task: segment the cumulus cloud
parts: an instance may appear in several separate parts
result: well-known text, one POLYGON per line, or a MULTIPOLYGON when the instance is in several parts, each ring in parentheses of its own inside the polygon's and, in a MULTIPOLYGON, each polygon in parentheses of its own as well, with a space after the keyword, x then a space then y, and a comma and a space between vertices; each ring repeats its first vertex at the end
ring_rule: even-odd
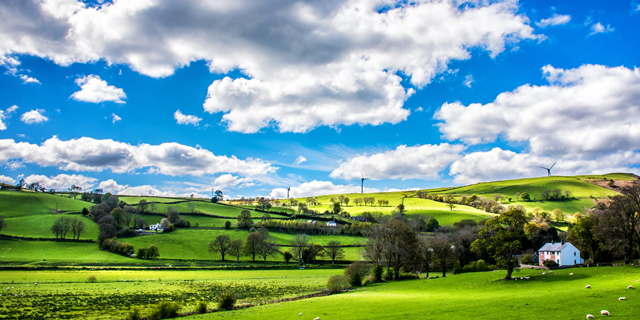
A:
POLYGON ((236 173, 248 176, 270 173, 277 171, 270 163, 257 159, 250 158, 242 160, 235 157, 219 156, 205 149, 198 149, 176 143, 165 143, 158 145, 141 144, 136 146, 108 139, 99 140, 86 137, 63 141, 54 136, 40 145, 23 142, 16 142, 12 139, 0 140, 0 162, 6 162, 19 159, 24 162, 37 164, 44 167, 55 166, 62 170, 87 171, 100 171, 108 169, 116 173, 132 172, 136 170, 146 168, 148 173, 154 173, 175 176, 181 176, 188 175, 197 176, 221 173, 236 173))
POLYGON ((195 193, 183 193, 177 192, 173 190, 159 190, 156 186, 148 185, 143 185, 139 186, 129 187, 117 192, 118 195, 145 196, 168 197, 190 197, 192 194, 194 198, 209 198, 209 196, 203 194, 195 193))
POLYGON ((2 130, 6 130, 7 128, 5 122, 4 124, 4 120, 9 119, 12 113, 19 108, 15 105, 14 105, 4 110, 0 110, 0 131, 2 130))
POLYGON ((484 105, 475 103, 466 106, 458 102, 443 104, 433 117, 443 121, 439 126, 441 133, 449 140, 461 140, 470 144, 493 142, 499 137, 511 141, 527 142, 531 153, 539 155, 578 155, 592 159, 597 156, 640 148, 640 125, 636 120, 640 115, 640 68, 630 69, 623 67, 609 67, 598 65, 584 65, 575 69, 562 69, 546 66, 542 68, 549 85, 538 86, 524 85, 511 92, 502 93, 492 102, 484 105))
POLYGON ((114 86, 108 85, 108 83, 96 75, 89 75, 75 80, 76 84, 82 89, 74 93, 70 96, 75 100, 85 102, 98 103, 110 101, 120 104, 126 103, 121 99, 126 99, 126 95, 122 89, 114 86))
POLYGON ((114 124, 118 121, 122 120, 121 117, 120 117, 114 113, 112 113, 112 123, 114 123, 114 124))
POLYGON ((13 184, 17 181, 16 180, 10 177, 4 175, 0 175, 0 182, 9 184, 13 184))
POLYGON ((174 113, 174 118, 177 122, 177 124, 191 124, 195 126, 199 126, 199 123, 202 119, 196 116, 192 115, 183 115, 179 109, 174 113))
POLYGON ((48 117, 47 117, 42 114, 46 111, 42 109, 35 109, 37 110, 32 110, 25 113, 21 115, 21 121, 22 121, 27 124, 31 124, 44 122, 48 121, 48 117))
POLYGON ((49 177, 42 175, 31 175, 24 178, 25 182, 29 184, 37 182, 48 189, 65 190, 69 189, 73 184, 81 187, 84 189, 89 189, 94 186, 98 179, 92 177, 88 177, 81 175, 77 175, 57 174, 59 175, 49 177))
POLYGON ((216 178, 213 183, 213 187, 216 189, 237 188, 243 188, 248 187, 255 186, 254 181, 248 177, 244 177, 244 178, 231 175, 232 174, 225 174, 216 178))
POLYGON ((640 163, 640 153, 632 151, 621 151, 589 160, 573 156, 568 156, 561 159, 524 153, 518 153, 497 148, 484 152, 475 152, 467 154, 461 159, 453 163, 450 168, 450 175, 454 178, 453 182, 459 184, 467 184, 490 181, 539 176, 546 176, 547 171, 539 166, 548 167, 558 160, 552 171, 552 175, 563 175, 594 174, 616 172, 630 172, 629 165, 640 163))
POLYGON ((300 156, 295 160, 295 164, 298 165, 303 163, 307 161, 306 157, 300 156))
POLYGON ((26 75, 20 75, 19 77, 23 82, 24 84, 31 83, 36 83, 40 84, 40 81, 38 79, 31 77, 30 77, 26 75))
POLYGON ((588 35, 592 35, 600 33, 606 33, 613 32, 615 29, 609 25, 606 26, 606 27, 599 22, 597 23, 592 25, 591 27, 591 31, 593 31, 588 35))
POLYGON ((105 181, 102 181, 99 183, 98 188, 102 189, 105 193, 109 192, 113 194, 124 190, 128 188, 130 186, 126 185, 122 185, 118 184, 115 180, 111 179, 109 179, 105 181))
POLYGON ((563 15, 555 14, 550 17, 551 18, 543 19, 535 24, 539 27, 544 28, 545 28, 549 26, 553 26, 562 25, 569 23, 571 19, 570 15, 563 15))
MULTIPOLYGON (((334 194, 357 193, 361 191, 361 185, 335 185, 329 181, 320 181, 314 180, 312 181, 303 183, 295 187, 291 187, 290 197, 306 197, 313 196, 334 194)), ((274 188, 269 195, 269 197, 276 198, 287 198, 287 188, 274 188)), ((364 191, 368 193, 380 192, 380 189, 364 187, 364 191)))
POLYGON ((415 89, 403 89, 398 71, 408 76, 412 85, 419 88, 425 86, 453 60, 468 60, 474 47, 486 50, 494 57, 516 42, 536 38, 526 16, 517 14, 518 6, 514 0, 478 1, 472 6, 460 6, 458 1, 427 0, 409 3, 384 0, 285 1, 275 2, 244 0, 229 2, 204 2, 196 0, 120 1, 93 7, 74 0, 40 1, 28 0, 0 4, 0 11, 6 12, 0 26, 0 55, 25 54, 48 58, 60 65, 104 60, 114 64, 127 64, 134 70, 153 77, 165 77, 193 61, 205 60, 212 72, 226 73, 238 69, 248 78, 216 80, 210 86, 203 107, 207 112, 222 113, 230 131, 255 132, 267 126, 276 126, 281 132, 305 132, 322 125, 375 125, 404 121, 410 113, 402 105, 415 89))
POLYGON ((21 62, 17 59, 13 57, 9 56, 0 56, 0 66, 6 68, 7 71, 4 73, 11 76, 20 78, 23 82, 23 84, 36 83, 40 84, 39 80, 20 73, 29 70, 23 70, 19 68, 21 62))
POLYGON ((467 148, 461 145, 453 145, 446 143, 437 145, 421 145, 410 147, 403 145, 399 146, 394 150, 369 155, 365 154, 356 156, 349 159, 343 163, 330 174, 331 178, 354 179, 361 179, 361 172, 368 178, 373 180, 390 179, 419 179, 430 180, 438 178, 438 174, 452 163, 462 157, 461 152, 467 148))

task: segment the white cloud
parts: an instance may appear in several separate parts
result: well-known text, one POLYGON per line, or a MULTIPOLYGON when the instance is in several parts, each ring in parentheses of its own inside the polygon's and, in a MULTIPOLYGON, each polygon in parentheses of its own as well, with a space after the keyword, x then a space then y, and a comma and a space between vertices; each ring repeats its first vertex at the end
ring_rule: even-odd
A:
POLYGON ((114 113, 112 113, 112 123, 114 123, 114 125, 117 121, 121 121, 122 120, 121 117, 120 117, 114 113))
MULTIPOLYGON (((304 197, 335 194, 357 193, 361 192, 361 185, 335 185, 329 181, 320 181, 314 180, 312 181, 303 183, 295 187, 291 187, 290 197, 304 197)), ((287 188, 274 188, 269 195, 269 197, 278 198, 287 198, 287 188)), ((368 193, 380 192, 380 189, 364 187, 364 191, 368 193)))
POLYGON ((39 80, 35 78, 27 76, 28 75, 20 75, 19 77, 23 82, 24 84, 31 83, 36 83, 40 84, 39 80))
POLYGON ((25 113, 21 115, 21 121, 22 121, 27 124, 31 124, 44 122, 48 121, 48 117, 47 117, 42 114, 42 113, 46 111, 42 109, 35 109, 37 110, 32 110, 25 113))
POLYGON ((615 29, 609 25, 606 26, 606 27, 599 22, 597 23, 592 25, 591 27, 591 31, 593 31, 588 35, 592 35, 600 33, 606 33, 613 32, 615 29))
POLYGON ((632 151, 623 151, 599 157, 592 160, 587 160, 574 156, 567 156, 559 159, 546 156, 540 156, 524 153, 516 153, 512 151, 495 148, 486 152, 474 152, 466 155, 461 159, 453 163, 450 168, 450 175, 454 177, 453 182, 457 184, 472 184, 472 183, 547 175, 547 171, 539 166, 548 167, 558 161, 551 171, 552 175, 563 175, 594 174, 616 172, 630 172, 629 165, 640 163, 640 154, 632 151))
POLYGON ((436 75, 445 71, 450 61, 469 59, 474 48, 486 49, 493 58, 511 45, 523 40, 536 39, 527 17, 518 13, 517 1, 475 1, 473 6, 459 6, 459 1, 424 0, 409 4, 377 0, 291 1, 271 2, 248 0, 225 2, 204 2, 196 0, 119 1, 94 8, 73 0, 59 0, 54 2, 18 1, 0 4, 0 11, 6 12, 0 26, 0 55, 25 54, 48 58, 61 65, 103 60, 111 64, 127 64, 134 70, 153 77, 165 77, 193 61, 205 60, 212 72, 226 73, 238 69, 251 79, 225 79, 212 82, 203 106, 208 113, 224 113, 223 118, 231 131, 254 132, 273 125, 283 132, 306 132, 318 126, 375 125, 404 121, 410 113, 402 105, 414 90, 403 88, 397 71, 407 75, 412 85, 420 88, 430 83, 436 75))
POLYGON ((471 88, 473 83, 475 82, 473 76, 471 75, 467 75, 465 78, 464 82, 463 80, 463 85, 467 86, 467 87, 471 88))
POLYGON ((303 163, 307 161, 306 157, 300 156, 295 160, 295 164, 298 165, 303 163))
POLYGON ((0 182, 9 184, 13 184, 17 181, 12 178, 4 175, 0 175, 0 182))
POLYGON ((60 191, 66 190, 73 185, 81 186, 84 189, 89 189, 94 186, 97 181, 97 179, 91 177, 87 177, 82 175, 77 175, 57 174, 59 175, 49 177, 42 175, 32 175, 28 176, 24 179, 27 184, 37 182, 48 189, 54 189, 60 191))
POLYGON ((109 192, 113 194, 124 190, 128 188, 130 186, 126 185, 119 185, 116 181, 112 179, 109 179, 105 181, 101 181, 98 186, 101 190, 102 188, 105 193, 109 192))
POLYGON ((14 105, 4 110, 0 110, 0 131, 2 130, 6 130, 7 128, 5 122, 4 124, 4 120, 9 119, 12 113, 19 108, 15 105, 14 105))
POLYGON ((96 75, 89 75, 75 80, 76 84, 82 89, 74 93, 71 96, 74 100, 95 103, 110 101, 120 104, 126 103, 121 99, 126 99, 126 95, 122 89, 114 86, 108 85, 108 83, 96 75))
POLYGON ((461 152, 467 148, 461 145, 452 145, 446 143, 438 145, 421 145, 410 147, 403 145, 399 146, 394 150, 378 153, 371 155, 364 154, 350 158, 331 173, 330 177, 334 178, 351 179, 361 179, 361 173, 366 177, 373 180, 390 179, 419 179, 430 180, 438 178, 438 173, 447 168, 452 162, 461 158, 461 152))
POLYGON ((439 124, 441 133, 449 140, 461 140, 470 144, 493 142, 500 137, 509 141, 528 142, 531 153, 539 155, 578 155, 592 159, 599 155, 640 149, 640 124, 636 121, 640 116, 640 69, 630 69, 623 67, 609 67, 597 65, 584 65, 575 69, 558 69, 551 66, 546 66, 542 68, 549 85, 540 86, 524 85, 511 92, 501 93, 493 102, 484 105, 475 103, 465 106, 459 102, 445 103, 433 117, 444 122, 439 124))
POLYGON ((177 124, 191 124, 195 126, 199 126, 199 123, 202 119, 196 116, 192 115, 183 115, 179 109, 174 113, 174 118, 177 122, 177 124))
POLYGON ((203 194, 195 193, 181 193, 171 190, 159 190, 156 186, 146 185, 142 185, 140 186, 128 187, 116 193, 119 195, 144 196, 169 197, 189 197, 192 195, 196 198, 209 198, 211 197, 203 194))
POLYGON ((536 21, 536 25, 542 28, 547 28, 545 27, 552 26, 563 25, 569 23, 571 19, 570 15, 563 15, 555 14, 550 17, 551 18, 543 19, 537 23, 536 21))
POLYGON ((100 171, 108 169, 115 173, 132 172, 139 169, 147 168, 149 173, 154 173, 175 176, 190 175, 194 176, 209 175, 219 173, 237 173, 247 176, 257 175, 275 172, 277 168, 273 167, 269 162, 251 158, 241 160, 235 157, 218 156, 205 149, 198 149, 176 143, 165 143, 158 145, 141 144, 136 146, 108 139, 100 140, 84 137, 77 139, 63 141, 54 136, 40 145, 23 142, 16 143, 13 139, 0 139, 0 162, 19 159, 24 162, 37 164, 44 167, 55 166, 63 170, 86 171, 100 171))
POLYGON ((215 179, 213 183, 213 189, 239 188, 243 188, 248 187, 255 186, 254 182, 251 178, 247 177, 243 178, 231 175, 232 174, 223 174, 215 179))

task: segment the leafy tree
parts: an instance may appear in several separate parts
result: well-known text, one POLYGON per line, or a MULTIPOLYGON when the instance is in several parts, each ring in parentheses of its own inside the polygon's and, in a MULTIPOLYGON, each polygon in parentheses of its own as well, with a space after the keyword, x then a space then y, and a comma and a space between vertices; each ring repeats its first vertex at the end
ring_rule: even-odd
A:
POLYGON ((159 257, 159 249, 157 246, 153 245, 151 245, 148 249, 147 253, 147 257, 151 259, 155 259, 159 257))
POLYGON ((264 213, 261 218, 262 221, 268 220, 272 217, 267 213, 264 213))
POLYGON ((343 201, 346 207, 347 205, 348 207, 349 201, 350 203, 350 198, 346 197, 343 199, 343 201))
POLYGON ((292 258, 293 258, 293 254, 290 253, 292 252, 287 251, 283 253, 283 258, 287 264, 288 263, 289 263, 292 258))
POLYGON ((264 197, 260 197, 258 200, 258 205, 263 211, 266 210, 270 209, 272 206, 270 199, 264 197))
POLYGON ((85 231, 86 227, 85 223, 77 218, 73 218, 70 223, 71 229, 73 235, 73 239, 75 239, 79 240, 80 238, 81 233, 85 231))
POLYGON ((530 195, 526 192, 523 192, 520 196, 520 197, 523 201, 527 202, 531 201, 530 195))
POLYGON ((558 222, 563 222, 566 220, 566 216, 563 212, 563 211, 559 209, 555 209, 552 213, 552 215, 555 221, 558 222))
POLYGON ((331 205, 331 210, 332 214, 337 215, 342 211, 341 207, 340 202, 333 202, 332 207, 331 205))
POLYGON ((404 266, 409 264, 411 259, 415 257, 417 253, 417 238, 413 230, 404 222, 400 220, 393 219, 385 223, 382 227, 385 231, 380 234, 384 237, 383 244, 383 255, 385 259, 388 274, 391 267, 396 271, 395 276, 395 280, 399 280, 399 270, 404 266))
POLYGON ((225 292, 220 294, 218 298, 218 309, 221 310, 233 310, 235 306, 237 299, 233 292, 225 292))
POLYGON ((262 257, 265 263, 266 263, 268 257, 273 257, 275 258, 278 252, 277 249, 277 245, 275 240, 271 237, 267 237, 265 238, 261 236, 261 242, 257 249, 257 252, 258 256, 262 257))
POLYGON ((231 241, 228 235, 218 235, 216 239, 213 242, 209 243, 209 252, 212 254, 220 253, 222 258, 222 261, 225 261, 225 256, 228 252, 230 247, 231 241))
POLYGON ((449 207, 452 212, 453 210, 453 209, 457 207, 455 204, 450 202, 451 203, 447 203, 447 207, 449 207))
POLYGON ((296 257, 297 257, 298 261, 302 261, 302 256, 304 249, 305 249, 310 246, 310 241, 311 241, 310 237, 305 234, 296 234, 290 242, 293 248, 293 252, 296 257))
POLYGON ((169 207, 167 210, 167 217, 170 223, 176 223, 181 218, 179 212, 176 208, 172 207, 169 207))
POLYGON ((313 244, 312 246, 308 248, 305 252, 307 252, 307 256, 305 260, 310 263, 315 263, 318 256, 322 257, 324 254, 324 247, 318 244, 313 244))
POLYGON ((440 228, 439 223, 435 218, 432 218, 427 221, 425 228, 427 232, 432 232, 440 228))
POLYGON ((225 220, 224 228, 226 229, 230 229, 232 224, 231 222, 227 220, 226 222, 225 220))
POLYGON ((351 287, 358 287, 362 285, 362 281, 369 273, 371 269, 371 265, 367 263, 360 261, 356 261, 347 267, 344 272, 345 277, 347 278, 351 287))
POLYGON ((236 240, 232 240, 229 247, 228 252, 229 255, 237 258, 237 262, 239 262, 239 258, 243 255, 243 241, 240 239, 234 239, 236 240))
POLYGON ((62 217, 56 220, 51 228, 52 234, 53 232, 56 237, 56 238, 65 239, 66 235, 70 230, 71 228, 71 219, 70 219, 66 217, 62 217))
POLYGON ((597 234, 597 223, 598 215, 593 215, 578 217, 574 226, 569 232, 568 240, 580 250, 582 258, 586 261, 591 261, 591 263, 596 263, 595 259, 602 245, 602 241, 597 234))
POLYGON ((335 264, 335 260, 343 260, 345 255, 345 250, 341 247, 341 243, 338 241, 333 240, 328 243, 328 244, 324 246, 325 255, 327 256, 332 260, 332 264, 335 264))
POLYGON ((139 201, 138 206, 139 209, 142 214, 144 214, 147 209, 148 208, 150 204, 144 199, 143 199, 139 201))
POLYGON ((251 232, 247 237, 246 241, 244 245, 243 253, 248 256, 252 256, 252 261, 255 262, 255 258, 258 253, 263 241, 262 237, 259 233, 255 232, 251 232))
POLYGON ((251 213, 250 211, 245 209, 246 210, 242 210, 240 214, 237 218, 238 222, 238 227, 241 228, 247 228, 247 229, 253 226, 254 224, 253 220, 251 218, 251 213))
POLYGON ((523 249, 523 241, 525 240, 524 227, 527 221, 522 211, 518 209, 513 209, 503 213, 489 220, 485 223, 485 227, 479 230, 479 234, 482 238, 473 242, 472 247, 472 251, 478 253, 488 252, 496 262, 496 267, 507 269, 507 275, 504 280, 510 280, 513 270, 518 264, 517 255, 521 253, 523 249))
POLYGON ((600 236, 605 240, 610 247, 619 247, 623 252, 625 263, 630 263, 633 258, 638 252, 638 247, 640 244, 640 182, 634 182, 622 190, 620 195, 613 196, 608 207, 599 213, 599 219, 600 223, 598 227, 600 236))

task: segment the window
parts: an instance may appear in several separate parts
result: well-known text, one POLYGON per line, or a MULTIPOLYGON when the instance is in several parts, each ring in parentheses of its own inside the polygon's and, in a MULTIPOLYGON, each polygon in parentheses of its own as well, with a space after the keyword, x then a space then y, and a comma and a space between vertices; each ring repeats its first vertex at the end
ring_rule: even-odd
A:
POLYGON ((574 256, 576 256, 576 252, 574 252, 574 256))

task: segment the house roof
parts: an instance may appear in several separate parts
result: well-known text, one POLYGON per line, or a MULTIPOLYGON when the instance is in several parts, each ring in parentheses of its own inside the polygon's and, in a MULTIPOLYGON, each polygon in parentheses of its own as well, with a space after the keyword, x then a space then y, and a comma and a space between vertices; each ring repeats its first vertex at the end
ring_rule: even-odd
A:
POLYGON ((538 250, 541 251, 560 251, 562 250, 570 244, 569 242, 563 242, 565 243, 560 242, 558 243, 547 243, 542 247, 538 250))

